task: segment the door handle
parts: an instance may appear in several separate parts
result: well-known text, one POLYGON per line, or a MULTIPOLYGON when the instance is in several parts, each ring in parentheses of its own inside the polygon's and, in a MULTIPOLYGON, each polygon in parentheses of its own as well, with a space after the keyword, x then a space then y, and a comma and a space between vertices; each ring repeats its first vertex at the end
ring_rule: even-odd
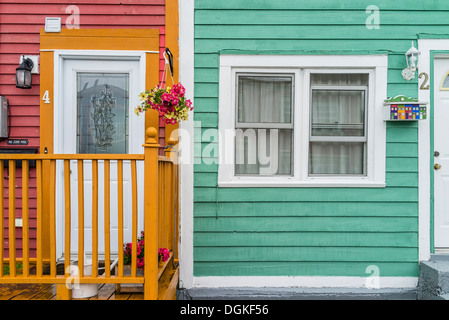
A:
POLYGON ((436 163, 435 165, 434 163, 434 169, 437 170, 441 169, 442 166, 440 164, 436 163))

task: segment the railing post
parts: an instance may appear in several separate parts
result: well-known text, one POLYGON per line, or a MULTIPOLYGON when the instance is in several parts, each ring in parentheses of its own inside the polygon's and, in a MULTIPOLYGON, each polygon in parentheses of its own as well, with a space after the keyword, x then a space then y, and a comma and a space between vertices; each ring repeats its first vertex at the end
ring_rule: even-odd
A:
POLYGON ((166 148, 165 152, 165 156, 170 158, 172 160, 171 167, 171 182, 170 180, 171 191, 173 194, 172 200, 170 204, 170 225, 173 229, 169 231, 170 236, 169 243, 171 243, 170 249, 173 250, 173 259, 177 264, 178 254, 177 252, 178 250, 177 246, 178 234, 177 230, 178 226, 178 199, 179 195, 178 174, 178 159, 177 157, 178 151, 175 146, 178 144, 178 141, 170 137, 167 142, 168 146, 166 148))
POLYGON ((149 127, 146 131, 147 140, 143 146, 145 158, 144 163, 144 231, 145 240, 144 253, 145 258, 144 273, 144 300, 158 300, 158 209, 158 158, 159 146, 157 139, 157 130, 153 127, 149 127))

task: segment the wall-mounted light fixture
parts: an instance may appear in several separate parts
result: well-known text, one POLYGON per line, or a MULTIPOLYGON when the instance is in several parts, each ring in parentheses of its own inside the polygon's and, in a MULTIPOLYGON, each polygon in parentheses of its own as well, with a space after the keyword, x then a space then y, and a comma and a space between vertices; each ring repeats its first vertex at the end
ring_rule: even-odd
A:
POLYGON ((412 47, 405 53, 407 65, 407 68, 403 69, 402 74, 403 78, 408 81, 412 80, 415 76, 415 73, 418 67, 418 58, 420 54, 420 51, 414 47, 413 40, 412 42, 412 47))
POLYGON ((31 72, 34 66, 34 65, 33 61, 29 58, 24 58, 22 62, 18 68, 16 68, 16 87, 18 88, 25 89, 29 89, 31 88, 32 80, 32 76, 31 72))

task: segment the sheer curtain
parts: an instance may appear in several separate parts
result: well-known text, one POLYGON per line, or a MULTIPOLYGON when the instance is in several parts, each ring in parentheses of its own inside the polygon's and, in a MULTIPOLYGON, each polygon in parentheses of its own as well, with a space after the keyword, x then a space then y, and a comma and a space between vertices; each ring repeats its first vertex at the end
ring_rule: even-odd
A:
POLYGON ((292 115, 292 92, 293 80, 292 76, 256 75, 239 75, 237 85, 238 98, 237 102, 235 175, 292 175, 292 132, 293 128, 292 115))
POLYGON ((366 175, 366 127, 365 123, 366 97, 368 78, 368 74, 311 74, 311 99, 311 126, 309 150, 309 174, 323 174, 332 175, 336 174, 357 175, 366 175))

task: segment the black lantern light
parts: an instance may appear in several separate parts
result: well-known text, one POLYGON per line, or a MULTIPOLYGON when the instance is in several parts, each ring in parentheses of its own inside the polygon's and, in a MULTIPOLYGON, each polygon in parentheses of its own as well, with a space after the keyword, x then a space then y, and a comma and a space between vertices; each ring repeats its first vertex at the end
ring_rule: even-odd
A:
POLYGON ((19 88, 25 89, 29 89, 31 88, 32 78, 31 70, 33 69, 34 65, 33 61, 29 58, 24 58, 22 62, 18 68, 16 68, 16 87, 19 88))

